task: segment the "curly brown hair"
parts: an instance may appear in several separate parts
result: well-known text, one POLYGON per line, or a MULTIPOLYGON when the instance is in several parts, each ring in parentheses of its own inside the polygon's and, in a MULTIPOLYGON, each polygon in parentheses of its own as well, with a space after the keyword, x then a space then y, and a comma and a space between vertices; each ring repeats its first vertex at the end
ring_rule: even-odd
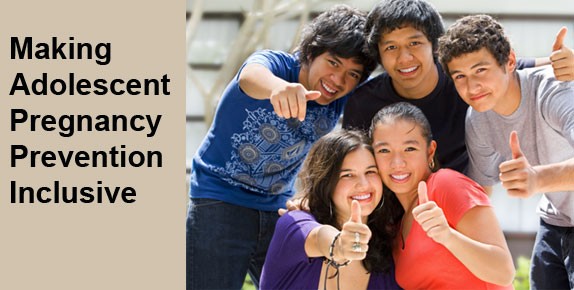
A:
POLYGON ((467 16, 459 19, 449 27, 446 33, 439 40, 439 59, 447 75, 451 76, 447 66, 453 59, 469 53, 475 52, 485 47, 493 56, 499 65, 504 68, 504 65, 508 62, 511 51, 510 41, 505 34, 502 25, 489 15, 480 14, 467 16))

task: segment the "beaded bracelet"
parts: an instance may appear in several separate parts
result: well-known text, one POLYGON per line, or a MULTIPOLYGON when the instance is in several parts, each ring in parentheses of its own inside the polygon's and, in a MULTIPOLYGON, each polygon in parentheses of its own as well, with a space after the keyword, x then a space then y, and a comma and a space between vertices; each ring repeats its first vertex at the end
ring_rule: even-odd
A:
POLYGON ((339 232, 334 238, 329 248, 329 255, 328 264, 332 265, 333 267, 337 268, 341 267, 346 266, 352 261, 348 260, 342 263, 339 263, 335 262, 334 257, 334 248, 335 244, 339 237, 340 237, 341 233, 339 232))
POLYGON ((340 286, 339 275, 339 268, 342 267, 346 266, 352 261, 348 260, 343 263, 338 263, 334 261, 333 253, 335 244, 341 233, 339 232, 334 238, 329 248, 329 258, 326 258, 327 267, 326 267, 325 271, 324 286, 324 290, 326 290, 327 286, 327 279, 337 278, 336 285, 337 283, 337 290, 339 290, 340 289, 339 284, 340 286), (328 271, 330 266, 334 267, 335 269, 335 273, 330 277, 328 277, 328 271))

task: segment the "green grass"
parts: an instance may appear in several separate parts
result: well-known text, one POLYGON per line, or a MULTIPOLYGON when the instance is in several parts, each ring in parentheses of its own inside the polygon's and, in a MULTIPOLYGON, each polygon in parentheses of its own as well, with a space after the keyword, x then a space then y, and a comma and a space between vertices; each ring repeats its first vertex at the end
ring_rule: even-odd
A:
POLYGON ((256 290, 256 289, 252 281, 251 280, 249 275, 246 275, 246 278, 242 288, 242 290, 256 290))
POLYGON ((530 260, 523 256, 519 256, 517 262, 517 266, 515 278, 513 284, 515 290, 526 290, 530 289, 529 280, 530 260))

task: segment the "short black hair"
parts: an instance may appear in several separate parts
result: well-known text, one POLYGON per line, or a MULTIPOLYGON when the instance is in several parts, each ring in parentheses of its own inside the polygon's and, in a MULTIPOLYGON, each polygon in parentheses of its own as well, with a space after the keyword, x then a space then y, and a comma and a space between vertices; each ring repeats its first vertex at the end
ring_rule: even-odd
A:
POLYGON ((382 64, 379 54, 379 49, 378 44, 383 34, 392 32, 397 29, 408 27, 412 27, 422 32, 432 44, 434 59, 437 60, 438 40, 444 33, 444 26, 442 18, 434 6, 426 1, 422 0, 382 0, 375 5, 368 15, 365 30, 367 41, 367 45, 370 55, 382 64))
POLYGON ((363 35, 366 19, 366 13, 359 10, 343 4, 339 4, 320 14, 303 29, 301 36, 301 41, 296 49, 299 53, 299 59, 302 64, 307 65, 311 63, 315 58, 324 53, 328 52, 335 56, 348 59, 353 59, 364 66, 361 82, 367 78, 375 68, 377 64, 375 59, 371 58, 367 52, 365 36, 363 35))

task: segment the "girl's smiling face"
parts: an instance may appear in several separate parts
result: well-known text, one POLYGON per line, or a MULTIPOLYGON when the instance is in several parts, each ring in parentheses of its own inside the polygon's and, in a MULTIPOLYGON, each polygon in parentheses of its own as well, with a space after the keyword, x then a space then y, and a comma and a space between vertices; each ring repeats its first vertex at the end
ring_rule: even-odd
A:
POLYGON ((395 120, 384 122, 378 122, 374 128, 372 136, 377 166, 383 182, 387 186, 397 195, 411 194, 418 195, 417 190, 419 181, 426 180, 431 173, 430 165, 434 157, 436 147, 436 143, 434 140, 429 143, 423 136, 421 127, 415 124, 415 122, 403 119, 393 119, 395 120))
POLYGON ((357 200, 361 206, 362 220, 366 223, 368 217, 376 208, 382 197, 382 184, 373 155, 370 151, 365 148, 359 148, 348 153, 344 159, 339 174, 339 179, 335 188, 332 198, 337 214, 337 220, 341 225, 345 222, 349 220, 351 213, 351 204, 353 200, 357 200))

